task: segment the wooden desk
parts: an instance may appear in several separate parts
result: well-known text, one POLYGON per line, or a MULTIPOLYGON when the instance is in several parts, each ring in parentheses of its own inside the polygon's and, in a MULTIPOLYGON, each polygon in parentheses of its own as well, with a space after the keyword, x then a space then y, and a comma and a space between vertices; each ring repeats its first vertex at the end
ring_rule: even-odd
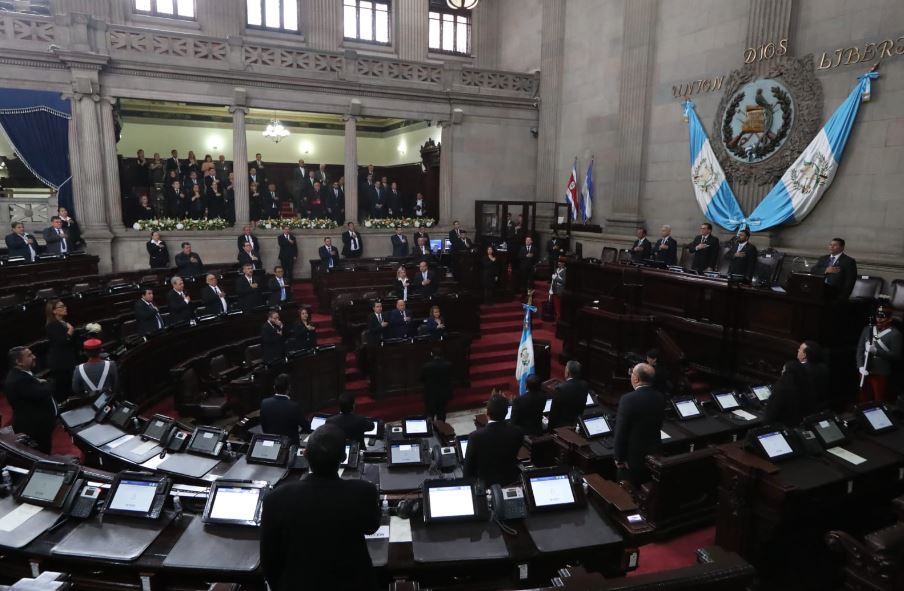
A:
POLYGON ((51 259, 30 263, 7 263, 0 266, 0 285, 8 286, 13 285, 26 285, 32 282, 41 280, 91 275, 97 275, 99 257, 86 254, 74 254, 65 258, 59 259, 51 259))
POLYGON ((428 361, 430 353, 434 348, 441 348, 444 356, 452 365, 452 373, 451 380, 454 387, 470 385, 470 351, 471 335, 451 333, 442 341, 423 341, 370 345, 358 350, 359 357, 363 354, 367 357, 362 360, 370 381, 371 392, 378 398, 393 394, 410 394, 420 392, 424 389, 419 379, 421 367, 428 361))

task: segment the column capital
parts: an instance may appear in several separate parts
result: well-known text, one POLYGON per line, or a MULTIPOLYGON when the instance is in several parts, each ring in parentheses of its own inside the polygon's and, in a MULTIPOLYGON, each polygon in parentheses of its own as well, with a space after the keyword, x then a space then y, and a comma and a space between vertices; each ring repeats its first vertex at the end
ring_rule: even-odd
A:
POLYGON ((230 114, 235 114, 236 112, 240 112, 247 116, 249 111, 248 107, 240 105, 231 105, 227 107, 230 114))
POLYGON ((357 121, 358 117, 357 115, 349 114, 350 113, 346 113, 342 115, 342 119, 344 122, 353 121, 357 121))

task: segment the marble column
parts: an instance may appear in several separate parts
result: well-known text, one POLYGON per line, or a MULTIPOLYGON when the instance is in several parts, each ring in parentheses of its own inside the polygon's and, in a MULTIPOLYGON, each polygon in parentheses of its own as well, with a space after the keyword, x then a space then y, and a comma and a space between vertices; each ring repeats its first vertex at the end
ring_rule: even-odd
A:
POLYGON ((539 94, 540 99, 538 132, 537 171, 551 170, 553 174, 538 174, 535 183, 536 190, 535 201, 556 201, 560 179, 558 146, 559 138, 564 50, 566 6, 565 0, 543 0, 542 5, 541 62, 542 81, 539 94))
POLYGON ((104 147, 104 161, 106 197, 106 203, 108 215, 108 221, 111 228, 117 228, 121 226, 123 221, 122 212, 122 194, 119 173, 119 165, 116 147, 115 127, 113 113, 113 105, 117 99, 111 97, 102 97, 100 104, 102 129, 103 133, 102 140, 104 147))
POLYGON ((358 222, 358 185, 357 162, 357 116, 347 114, 344 118, 345 124, 345 131, 344 135, 345 143, 344 152, 345 156, 344 167, 345 186, 344 190, 345 196, 345 220, 358 222))
POLYGON ((439 189, 439 209, 438 222, 451 226, 452 220, 453 176, 453 158, 455 125, 450 121, 443 121, 439 123, 441 127, 439 189))
POLYGON ((109 226, 107 213, 108 207, 105 194, 106 181, 104 170, 105 149, 101 142, 103 138, 98 111, 99 94, 75 92, 72 99, 73 103, 72 115, 76 120, 78 160, 71 160, 73 166, 80 169, 79 174, 72 179, 78 182, 73 186, 76 211, 86 235, 109 235, 109 226))
POLYGON ((342 41, 344 37, 343 3, 336 0, 312 0, 301 2, 301 24, 305 36, 311 48, 330 51, 340 51, 342 41))
POLYGON ((233 155, 234 193, 236 226, 243 226, 249 222, 249 213, 250 205, 249 198, 248 155, 245 118, 249 109, 243 106, 230 106, 229 111, 233 117, 233 155))
POLYGON ((395 45, 398 50, 399 59, 403 60, 418 61, 422 62, 426 60, 428 49, 428 17, 429 7, 428 2, 417 0, 396 0, 394 7, 399 24, 398 29, 399 33, 395 35, 395 45))

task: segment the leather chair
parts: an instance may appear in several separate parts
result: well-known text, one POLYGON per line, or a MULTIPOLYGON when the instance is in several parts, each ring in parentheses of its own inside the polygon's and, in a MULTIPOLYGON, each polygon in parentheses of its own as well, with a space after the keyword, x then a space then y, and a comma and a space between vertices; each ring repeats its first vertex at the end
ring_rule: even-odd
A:
POLYGON ((767 248, 759 253, 754 270, 752 281, 755 285, 760 285, 771 286, 779 283, 779 279, 781 272, 785 255, 782 253, 771 248, 767 248))
POLYGON ((873 276, 857 276, 853 289, 850 295, 851 300, 871 301, 876 299, 882 291, 884 284, 884 278, 873 276))
POLYGON ((46 288, 38 290, 35 294, 34 299, 37 300, 49 300, 58 297, 55 289, 51 288, 46 288))
POLYGON ((71 293, 74 294, 83 293, 89 291, 91 288, 91 284, 86 282, 87 283, 77 283, 73 285, 71 289, 71 293))
POLYGON ((211 357, 208 363, 208 371, 211 377, 219 381, 227 381, 233 378, 241 368, 232 365, 225 354, 221 353, 211 357))
POLYGON ((896 310, 904 311, 904 279, 896 279, 891 282, 889 290, 889 305, 896 310))
POLYGON ((618 256, 618 249, 613 247, 603 247, 601 254, 601 259, 603 263, 616 263, 618 256))
POLYGON ((716 268, 717 272, 721 275, 728 275, 731 260, 726 256, 733 247, 731 244, 721 246, 718 259, 718 264, 716 268))
POLYGON ((19 298, 17 294, 13 293, 0 296, 0 309, 11 308, 19 305, 19 298))
POLYGON ((222 418, 225 414, 226 408, 226 398, 218 393, 205 390, 195 370, 190 368, 182 374, 179 388, 176 399, 176 406, 181 416, 190 416, 201 420, 222 418))
POLYGON ((261 350, 262 348, 260 344, 249 345, 245 350, 245 364, 247 368, 252 368, 262 363, 262 354, 261 350))
POLYGON ((868 534, 861 541, 843 531, 831 530, 825 536, 825 540, 830 549, 841 555, 844 561, 843 573, 845 589, 855 589, 863 591, 894 591, 904 588, 904 523, 900 523, 868 534))

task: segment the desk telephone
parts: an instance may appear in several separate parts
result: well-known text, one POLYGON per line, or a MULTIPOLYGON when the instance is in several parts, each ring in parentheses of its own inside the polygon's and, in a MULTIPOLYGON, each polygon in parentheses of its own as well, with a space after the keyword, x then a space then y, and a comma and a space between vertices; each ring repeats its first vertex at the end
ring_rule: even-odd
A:
POLYGON ((514 486, 503 488, 499 484, 491 486, 490 490, 491 498, 491 502, 495 515, 498 520, 509 520, 525 518, 527 513, 526 503, 523 489, 519 486, 514 486))
POLYGON ((190 434, 174 426, 169 431, 164 438, 161 439, 160 446, 161 447, 168 452, 179 452, 183 451, 188 441, 190 434))
POLYGON ((801 427, 793 429, 802 447, 802 449, 807 455, 817 456, 822 454, 823 449, 813 431, 801 427))
POLYGON ((90 485, 82 479, 77 479, 68 494, 61 510, 65 515, 81 519, 86 519, 92 516, 97 506, 100 496, 101 489, 96 486, 90 485))

